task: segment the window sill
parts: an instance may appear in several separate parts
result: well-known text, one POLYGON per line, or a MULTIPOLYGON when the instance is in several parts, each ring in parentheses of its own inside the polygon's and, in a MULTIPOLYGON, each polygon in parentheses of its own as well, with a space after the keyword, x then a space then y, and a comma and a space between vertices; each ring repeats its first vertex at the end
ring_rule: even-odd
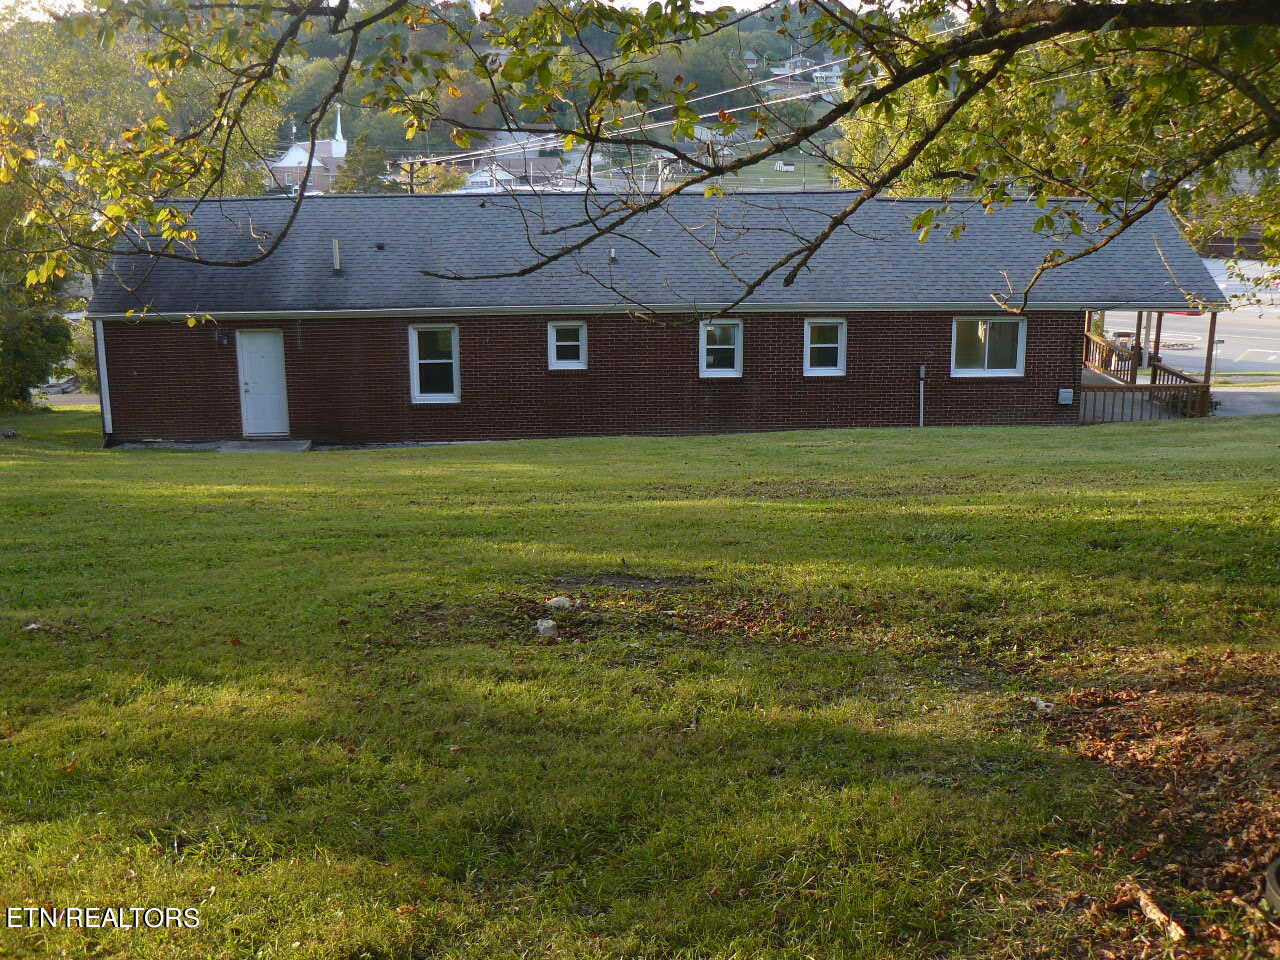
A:
POLYGON ((726 371, 722 372, 704 371, 700 371, 699 376, 700 379, 741 379, 742 375, 740 371, 726 371))
POLYGON ((808 369, 804 370, 804 377, 815 377, 819 378, 842 377, 846 375, 846 371, 833 369, 808 369))
POLYGON ((589 367, 585 365, 579 366, 551 366, 547 368, 547 372, 552 373, 584 373, 588 371, 589 367))
POLYGON ((1024 372, 1016 370, 995 371, 989 370, 951 370, 951 377, 962 379, 987 378, 997 378, 1001 379, 1020 378, 1025 376, 1024 372))
POLYGON ((413 396, 410 401, 415 405, 440 404, 453 404, 460 403, 460 397, 456 396, 413 396))

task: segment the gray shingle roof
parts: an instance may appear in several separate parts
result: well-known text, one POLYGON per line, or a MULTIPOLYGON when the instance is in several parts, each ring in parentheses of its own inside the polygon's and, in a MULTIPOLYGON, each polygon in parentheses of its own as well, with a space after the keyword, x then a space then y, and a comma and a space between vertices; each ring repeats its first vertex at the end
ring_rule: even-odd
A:
MULTIPOLYGON (((546 309, 707 309, 736 300, 747 282, 795 246, 797 236, 811 237, 853 198, 849 193, 730 194, 720 199, 685 194, 577 253, 527 276, 485 280, 440 279, 423 271, 453 275, 510 271, 535 262, 534 250, 553 251, 580 233, 545 234, 546 227, 567 223, 616 198, 581 195, 330 196, 307 199, 291 232, 271 258, 250 267, 217 267, 118 255, 99 283, 89 311, 109 315, 144 309, 160 314, 278 314, 546 309), (332 240, 340 241, 342 270, 332 270, 332 240)), ((972 203, 955 204, 947 222, 963 221, 966 229, 957 241, 943 230, 921 245, 909 223, 928 201, 880 199, 868 203, 826 245, 790 288, 776 274, 748 300, 748 309, 788 306, 843 308, 991 306, 991 295, 1019 291, 1049 248, 1082 245, 1080 237, 1041 237, 1030 228, 1043 211, 1022 201, 989 216, 972 203)), ((1031 294, 1030 306, 1064 305, 1177 309, 1191 298, 1218 303, 1225 298, 1163 208, 1141 221, 1098 253, 1046 274, 1031 294)), ((291 201, 279 197, 207 202, 194 216, 198 254, 210 260, 250 257, 284 223, 291 201)))

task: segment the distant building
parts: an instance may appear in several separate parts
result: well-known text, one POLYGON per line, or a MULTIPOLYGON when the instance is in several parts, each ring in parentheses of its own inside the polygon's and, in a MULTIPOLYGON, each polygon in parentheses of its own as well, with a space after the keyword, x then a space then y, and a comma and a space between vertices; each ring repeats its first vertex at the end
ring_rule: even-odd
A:
POLYGON ((843 99, 844 86, 842 64, 824 66, 815 70, 810 74, 816 94, 821 98, 833 102, 843 99))
POLYGON ((768 95, 798 96, 815 93, 817 89, 813 80, 813 71, 819 66, 819 62, 802 54, 796 54, 770 67, 769 72, 769 79, 763 91, 768 95))
POLYGON ((771 74, 775 76, 783 76, 808 70, 817 66, 818 62, 801 54, 797 54, 790 57, 770 69, 771 74))
POLYGON ((465 192, 497 191, 519 187, 534 187, 551 185, 561 179, 561 160, 557 157, 542 157, 519 155, 487 163, 473 171, 468 177, 465 192))
POLYGON ((492 190, 500 190, 517 186, 517 178, 498 163, 491 163, 477 169, 468 176, 466 186, 467 191, 478 192, 492 190))
POLYGON ((329 192, 335 179, 345 164, 347 152, 347 144, 342 132, 341 117, 341 105, 338 105, 335 134, 332 139, 316 140, 313 155, 309 143, 305 141, 292 143, 282 156, 269 165, 269 172, 272 185, 277 189, 292 190, 299 187, 306 179, 308 191, 329 192), (311 153, 310 173, 308 177, 308 159, 311 153))
POLYGON ((753 50, 746 50, 742 56, 742 63, 748 72, 753 72, 760 68, 764 63, 763 59, 753 50))

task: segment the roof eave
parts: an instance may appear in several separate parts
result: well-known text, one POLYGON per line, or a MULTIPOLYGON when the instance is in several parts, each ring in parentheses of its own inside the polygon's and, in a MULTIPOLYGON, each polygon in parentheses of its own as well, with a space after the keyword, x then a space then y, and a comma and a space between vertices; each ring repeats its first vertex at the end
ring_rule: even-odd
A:
MULTIPOLYGON (((185 320, 192 316, 209 316, 216 320, 290 320, 358 318, 410 318, 436 316, 520 315, 535 312, 545 314, 629 314, 643 311, 668 314, 721 312, 731 306, 730 302, 660 304, 632 307, 594 304, 538 305, 504 305, 390 308, 383 309, 230 311, 196 310, 180 312, 136 312, 87 311, 86 317, 103 320, 149 320, 164 321, 185 320)), ((736 314, 787 312, 835 312, 839 313, 917 311, 973 311, 990 312, 1001 308, 989 301, 900 302, 802 302, 743 304, 731 309, 736 314)), ((1068 301, 1032 302, 1026 312, 1102 310, 1133 310, 1184 311, 1194 308, 1185 301, 1068 301)), ((1227 309, 1227 302, 1205 302, 1203 309, 1214 310, 1227 309)))

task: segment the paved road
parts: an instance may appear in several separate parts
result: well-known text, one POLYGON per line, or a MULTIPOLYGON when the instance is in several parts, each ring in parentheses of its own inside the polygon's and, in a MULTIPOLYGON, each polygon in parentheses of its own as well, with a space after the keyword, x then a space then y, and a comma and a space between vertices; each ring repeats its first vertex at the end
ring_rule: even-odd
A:
MULTIPOLYGON (((1218 372, 1280 372, 1280 307, 1251 308, 1220 312, 1216 336, 1224 343, 1218 344, 1214 367, 1218 372)), ((1203 374, 1209 322, 1209 316, 1184 316, 1165 313, 1162 335, 1162 355, 1168 365, 1197 374, 1203 374)), ((1134 330, 1135 314, 1107 313, 1107 333, 1134 330)))
MULTIPOLYGON (((1257 288, 1234 276, 1224 260, 1204 259, 1205 265, 1226 294, 1235 301, 1247 295, 1261 300, 1262 304, 1220 313, 1215 339, 1226 341, 1217 345, 1214 369, 1221 372, 1280 372, 1280 285, 1257 288)), ((1209 316, 1184 316, 1166 313, 1163 326, 1162 351, 1165 362, 1174 367, 1199 375, 1204 372, 1209 316)), ((1134 330, 1135 313, 1107 312, 1107 333, 1134 330)), ((1241 260, 1234 269, 1239 274, 1269 276, 1269 271, 1263 265, 1241 260)))
POLYGON ((90 405, 97 407, 100 403, 99 395, 76 392, 67 394, 49 394, 40 398, 40 402, 52 406, 90 405))

